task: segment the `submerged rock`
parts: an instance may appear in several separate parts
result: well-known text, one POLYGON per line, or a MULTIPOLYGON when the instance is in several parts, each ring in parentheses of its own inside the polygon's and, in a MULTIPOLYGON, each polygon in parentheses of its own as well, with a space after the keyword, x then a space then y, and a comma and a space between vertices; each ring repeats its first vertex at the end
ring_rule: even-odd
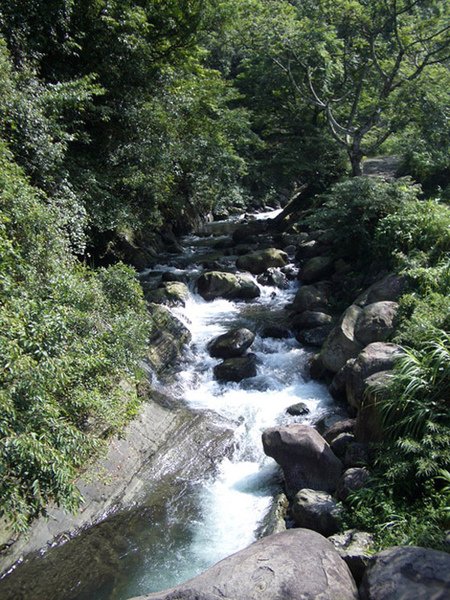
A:
POLYGON ((267 455, 275 459, 283 471, 288 495, 293 496, 302 488, 307 488, 331 492, 335 490, 342 471, 342 463, 333 453, 327 443, 315 429, 309 426, 301 424, 294 424, 283 427, 275 427, 265 430, 262 435, 264 451, 267 455))
POLYGON ((248 355, 241 357, 227 359, 218 365, 214 367, 214 375, 217 380, 226 382, 227 381, 238 382, 243 379, 253 377, 257 375, 256 362, 256 354, 248 354, 248 355))
POLYGON ((321 600, 358 600, 357 589, 348 567, 328 540, 316 532, 305 529, 294 529, 263 538, 241 551, 223 560, 191 580, 170 590, 151 594, 140 598, 140 600, 208 600, 223 598, 234 600, 321 600))
POLYGON ((245 328, 236 328, 210 341, 207 346, 210 356, 217 358, 231 358, 238 357, 244 354, 247 349, 253 344, 256 335, 251 331, 245 328))
POLYGON ((247 277, 219 271, 211 271, 201 275, 197 281, 197 288, 199 293, 204 299, 209 301, 221 297, 227 299, 240 299, 244 300, 253 299, 260 295, 260 290, 256 283, 247 277))

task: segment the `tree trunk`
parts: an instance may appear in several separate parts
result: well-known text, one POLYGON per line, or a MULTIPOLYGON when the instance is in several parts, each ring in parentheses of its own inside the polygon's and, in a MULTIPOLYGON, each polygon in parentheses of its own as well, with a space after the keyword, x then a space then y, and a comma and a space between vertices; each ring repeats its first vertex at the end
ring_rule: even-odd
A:
POLYGON ((363 154, 359 148, 358 144, 356 148, 354 146, 348 150, 348 155, 351 163, 352 171, 352 177, 360 176, 363 174, 362 169, 362 162, 363 154))

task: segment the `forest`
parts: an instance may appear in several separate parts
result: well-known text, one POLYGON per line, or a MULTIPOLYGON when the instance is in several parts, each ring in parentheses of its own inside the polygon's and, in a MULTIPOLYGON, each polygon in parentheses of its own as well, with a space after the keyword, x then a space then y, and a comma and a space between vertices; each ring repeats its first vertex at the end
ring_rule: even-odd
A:
MULTIPOLYGON (((72 511, 83 502, 75 482, 80 472, 139 410, 144 376, 141 367, 151 326, 137 275, 159 251, 208 215, 213 218, 291 202, 290 223, 303 219, 311 229, 331 229, 339 257, 351 261, 352 273, 385 269, 403 275, 409 283, 400 301, 400 317, 394 340, 406 349, 387 395, 381 399, 386 435, 375 451, 371 486, 353 494, 347 516, 349 526, 374 531, 380 547, 399 543, 444 548, 442 533, 450 524, 450 4, 443 0, 24 0, 17 2, 0 1, 0 364, 0 515, 21 532, 53 502, 72 511), (399 156, 401 177, 392 183, 361 177, 365 158, 375 156, 399 156)), ((350 273, 342 286, 342 306, 358 292, 350 273)))

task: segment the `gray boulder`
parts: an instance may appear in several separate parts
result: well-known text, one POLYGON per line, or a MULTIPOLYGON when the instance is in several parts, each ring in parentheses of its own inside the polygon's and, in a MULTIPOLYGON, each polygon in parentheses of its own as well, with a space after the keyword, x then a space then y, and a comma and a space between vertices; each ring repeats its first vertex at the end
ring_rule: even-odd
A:
POLYGON ((238 600, 330 600, 358 600, 358 593, 349 569, 330 542, 318 533, 305 529, 291 529, 259 540, 247 548, 223 560, 186 583, 166 591, 154 593, 140 598, 140 600, 217 600, 223 599, 238 600))
POLYGON ((308 489, 302 489, 296 494, 291 506, 292 515, 297 526, 313 530, 327 537, 335 533, 339 530, 342 513, 342 509, 329 493, 308 489))
POLYGON ((369 471, 364 467, 355 467, 346 470, 339 481, 336 490, 336 497, 340 500, 345 501, 349 495, 351 493, 366 486, 369 478, 369 471))
POLYGON ((256 356, 252 353, 241 357, 230 358, 215 366, 213 370, 214 372, 214 377, 219 381, 224 381, 239 382, 244 379, 256 376, 257 372, 256 365, 256 356))
POLYGON ((334 270, 334 259, 329 256, 318 256, 313 258, 310 258, 302 268, 300 272, 300 280, 306 283, 313 283, 330 276, 334 270))
POLYGON ((444 552, 418 547, 410 546, 408 547, 391 547, 371 557, 360 588, 360 600, 448 600, 450 596, 450 555, 444 552))
POLYGON ((244 354, 247 349, 253 344, 256 335, 251 331, 245 328, 237 328, 215 338, 208 343, 207 348, 210 356, 217 358, 229 358, 238 357, 244 354))
POLYGON ((168 308, 159 304, 154 304, 150 303, 148 306, 149 328, 149 334, 147 351, 146 353, 147 359, 153 370, 159 375, 171 369, 180 357, 185 346, 191 339, 191 335, 189 331, 179 319, 173 315, 168 308))
POLYGON ((339 401, 343 401, 346 400, 346 391, 347 379, 350 371, 354 363, 355 359, 349 359, 345 364, 334 376, 329 387, 329 391, 333 398, 339 401))
POLYGON ((364 346, 374 342, 382 342, 387 340, 394 330, 394 325, 398 309, 398 303, 390 301, 382 301, 367 305, 359 317, 355 326, 355 338, 364 346))
POLYGON ((372 285, 359 296, 355 301, 356 304, 362 307, 369 305, 376 302, 385 301, 396 301, 406 289, 407 285, 407 280, 404 276, 400 276, 396 274, 389 274, 372 285))
POLYGON ((345 364, 349 359, 357 356, 364 347, 356 340, 354 331, 356 324, 363 311, 361 308, 355 305, 351 305, 343 314, 336 326, 329 335, 323 347, 320 355, 324 367, 333 373, 337 373, 345 364))
POLYGON ((302 488, 326 491, 331 493, 335 490, 342 471, 342 463, 333 453, 329 446, 319 433, 312 427, 301 424, 292 424, 292 425, 269 428, 263 432, 262 437, 264 452, 276 460, 283 470, 288 496, 293 496, 302 488))
POLYGON ((375 342, 365 347, 363 351, 359 354, 349 370, 346 380, 346 393, 348 403, 355 408, 359 408, 361 404, 366 386, 365 380, 376 372, 392 370, 396 362, 403 352, 399 346, 391 343, 375 342))
POLYGON ((219 271, 211 271, 203 274, 197 279, 197 288, 199 293, 204 299, 209 301, 221 297, 227 299, 240 299, 244 300, 256 298, 260 295, 259 287, 250 279, 243 276, 233 274, 219 271))
POLYGON ((282 267, 286 265, 288 261, 288 255, 281 250, 274 248, 268 248, 268 249, 256 251, 239 257, 236 262, 237 268, 244 271, 248 271, 253 274, 258 275, 263 273, 271 267, 282 267))
POLYGON ((374 545, 373 537, 370 533, 353 530, 348 530, 341 533, 338 533, 328 538, 343 559, 347 564, 357 584, 360 584, 368 563, 371 556, 371 551, 374 545))
POLYGON ((293 309, 298 312, 302 312, 308 310, 314 310, 323 309, 327 307, 329 303, 328 299, 330 287, 326 282, 319 282, 315 284, 301 286, 296 295, 293 302, 293 309))

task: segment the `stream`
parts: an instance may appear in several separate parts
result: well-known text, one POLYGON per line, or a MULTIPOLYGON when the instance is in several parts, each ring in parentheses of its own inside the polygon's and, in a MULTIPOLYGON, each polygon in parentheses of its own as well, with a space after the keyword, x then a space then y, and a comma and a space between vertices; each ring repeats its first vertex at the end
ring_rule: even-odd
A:
MULTIPOLYGON (((200 473, 188 481, 175 481, 159 492, 158 502, 149 501, 140 510, 111 518, 96 528, 86 562, 107 565, 107 574, 86 587, 79 573, 79 591, 73 588, 63 600, 121 600, 172 587, 196 575, 223 558, 249 545, 264 533, 265 525, 275 497, 281 490, 280 470, 274 461, 263 454, 261 432, 271 426, 296 422, 312 423, 333 410, 333 402, 325 386, 308 378, 308 363, 313 351, 303 347, 292 337, 281 339, 264 336, 264 327, 285 324, 287 312, 284 307, 292 301, 300 282, 288 279, 284 289, 261 284, 261 297, 248 302, 219 299, 206 303, 195 291, 195 281, 207 265, 214 264, 215 270, 236 271, 230 235, 236 221, 208 224, 201 233, 181 239, 182 253, 161 256, 161 263, 140 276, 148 282, 158 284, 162 273, 169 273, 188 284, 190 292, 185 305, 171 310, 192 333, 192 341, 170 382, 153 379, 152 385, 168 396, 177 399, 193 411, 207 411, 216 416, 217 422, 234 430, 233 452, 223 458, 207 476, 200 473), (246 327, 257 334, 250 351, 257 356, 257 375, 237 383, 220 383, 213 378, 213 367, 220 361, 209 356, 206 347, 209 341, 235 327, 246 327), (285 413, 288 407, 302 401, 309 409, 307 416, 293 417, 285 413)), ((62 555, 70 544, 78 544, 76 539, 60 548, 62 555)), ((257 218, 271 218, 274 214, 258 214, 257 218)))
MULTIPOLYGON (((301 347, 294 338, 279 339, 260 336, 264 326, 283 315, 283 307, 291 301, 298 287, 298 281, 289 281, 285 290, 270 286, 261 286, 261 296, 249 303, 218 299, 208 303, 195 292, 194 282, 202 271, 200 264, 206 261, 220 236, 184 237, 182 256, 176 257, 168 264, 156 265, 154 272, 170 272, 189 281, 190 295, 184 308, 173 309, 174 314, 191 330, 192 340, 187 356, 170 388, 164 387, 164 392, 182 398, 191 408, 212 410, 234 428, 235 450, 231 458, 225 456, 214 478, 199 482, 189 494, 193 510, 188 523, 178 522, 176 511, 166 519, 168 528, 160 539, 152 539, 151 547, 144 551, 135 545, 122 560, 123 568, 128 574, 127 581, 107 595, 98 594, 95 600, 118 600, 171 587, 194 576, 225 557, 247 546, 257 539, 275 496, 280 490, 280 472, 275 462, 263 454, 261 432, 270 426, 295 422, 312 423, 329 410, 333 402, 325 386, 307 378, 307 364, 312 351, 301 347), (209 341, 234 327, 246 327, 258 334, 250 350, 257 355, 257 376, 234 383, 219 383, 213 379, 213 367, 220 361, 209 356, 206 346, 209 341), (308 416, 292 417, 285 412, 288 407, 301 401, 308 405, 308 416), (187 260, 189 267, 182 266, 187 260)), ((236 260, 234 256, 220 258, 220 269, 231 271, 236 260)), ((220 223, 212 223, 210 228, 220 232, 220 223)))

